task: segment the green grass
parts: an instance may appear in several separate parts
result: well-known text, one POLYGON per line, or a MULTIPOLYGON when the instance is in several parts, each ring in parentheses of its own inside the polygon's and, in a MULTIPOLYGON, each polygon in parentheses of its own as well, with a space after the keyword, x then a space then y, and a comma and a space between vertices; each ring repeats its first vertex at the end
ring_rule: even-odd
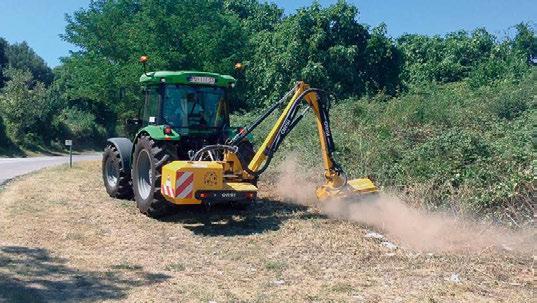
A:
POLYGON ((280 272, 287 268, 287 263, 284 261, 274 260, 270 260, 265 263, 265 267, 267 270, 271 270, 280 272))
MULTIPOLYGON (((505 214, 505 208, 510 209, 509 216, 518 220, 531 219, 531 198, 535 193, 535 177, 537 173, 537 73, 536 70, 518 82, 502 81, 476 89, 464 82, 445 85, 431 85, 413 89, 400 97, 392 98, 381 95, 371 98, 341 100, 331 108, 332 130, 337 148, 336 156, 351 177, 370 176, 385 188, 395 189, 428 208, 439 208, 471 214, 491 214, 498 211, 505 214)), ((304 167, 321 168, 318 138, 313 118, 311 114, 300 123, 282 145, 276 158, 280 159, 291 151, 298 153, 304 167)), ((261 126, 255 137, 255 143, 259 144, 272 125, 269 121, 261 126)), ((253 120, 255 113, 234 117, 235 124, 242 124, 253 120)))
POLYGON ((166 267, 167 272, 168 271, 177 272, 181 272, 185 270, 186 268, 186 266, 182 263, 177 262, 177 263, 168 264, 166 267))
POLYGON ((331 288, 332 291, 342 293, 349 293, 353 291, 353 286, 347 283, 343 283, 339 282, 340 283, 335 283, 331 288))

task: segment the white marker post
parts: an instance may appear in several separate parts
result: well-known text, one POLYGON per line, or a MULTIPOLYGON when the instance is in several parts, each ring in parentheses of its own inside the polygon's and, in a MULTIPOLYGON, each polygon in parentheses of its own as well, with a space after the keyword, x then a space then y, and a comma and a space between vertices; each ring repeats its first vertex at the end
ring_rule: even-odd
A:
POLYGON ((73 143, 72 140, 65 140, 65 145, 68 146, 69 146, 69 154, 70 158, 69 165, 70 163, 70 168, 72 168, 72 147, 73 143))

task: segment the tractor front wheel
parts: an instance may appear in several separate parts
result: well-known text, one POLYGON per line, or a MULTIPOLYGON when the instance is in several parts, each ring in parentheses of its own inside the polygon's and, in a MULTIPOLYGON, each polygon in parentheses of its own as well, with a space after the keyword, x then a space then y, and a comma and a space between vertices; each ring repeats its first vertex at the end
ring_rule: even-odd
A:
POLYGON ((108 145, 104 150, 102 162, 102 174, 105 187, 107 192, 111 197, 121 199, 131 199, 133 195, 131 184, 131 173, 129 169, 124 167, 118 149, 113 145, 108 145))
POLYGON ((172 161, 172 157, 167 153, 162 143, 155 141, 146 135, 143 135, 137 140, 134 151, 132 175, 132 180, 135 199, 140 212, 154 218, 159 218, 171 214, 174 208, 173 204, 165 200, 161 193, 161 172, 164 165, 172 161))

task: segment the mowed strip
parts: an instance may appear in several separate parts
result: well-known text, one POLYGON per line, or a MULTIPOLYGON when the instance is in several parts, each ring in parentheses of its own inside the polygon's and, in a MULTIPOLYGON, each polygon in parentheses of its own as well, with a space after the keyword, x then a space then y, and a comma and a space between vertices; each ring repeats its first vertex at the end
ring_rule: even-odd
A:
MULTIPOLYGON (((445 301, 470 302, 483 301, 530 302, 533 298, 532 256, 505 254, 487 251, 472 256, 431 254, 398 248, 394 250, 384 246, 379 239, 365 238, 367 230, 356 224, 328 219, 313 209, 275 201, 266 196, 245 213, 218 208, 207 214, 198 208, 184 208, 175 216, 159 221, 140 215, 133 202, 110 199, 102 187, 99 162, 77 164, 73 169, 61 167, 46 170, 10 183, 0 194, 0 301, 75 301, 176 302, 180 301, 215 302, 362 301, 445 301)), ((261 183, 261 191, 273 185, 261 183)))

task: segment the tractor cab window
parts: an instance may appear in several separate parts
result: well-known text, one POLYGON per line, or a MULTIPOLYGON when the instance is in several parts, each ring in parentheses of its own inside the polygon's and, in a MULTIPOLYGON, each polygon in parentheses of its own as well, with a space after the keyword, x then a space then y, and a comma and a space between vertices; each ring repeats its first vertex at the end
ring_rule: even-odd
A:
POLYGON ((145 99, 144 113, 143 120, 144 125, 157 123, 158 110, 159 106, 159 97, 158 88, 148 88, 146 92, 145 99))
POLYGON ((182 85, 171 85, 166 88, 165 93, 162 115, 165 122, 173 127, 184 128, 220 128, 227 122, 228 118, 227 108, 224 97, 224 91, 222 88, 206 87, 194 87, 182 85))

